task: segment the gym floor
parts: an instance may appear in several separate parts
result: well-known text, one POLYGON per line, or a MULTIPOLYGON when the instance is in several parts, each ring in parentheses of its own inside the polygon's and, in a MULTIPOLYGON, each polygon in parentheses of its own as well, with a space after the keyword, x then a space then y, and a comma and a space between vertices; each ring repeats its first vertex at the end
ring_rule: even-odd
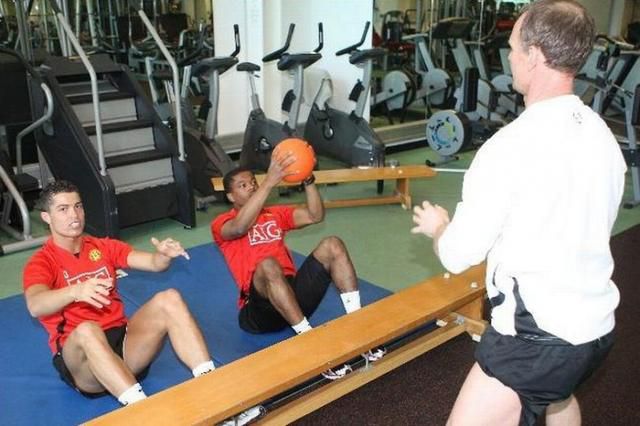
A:
MULTIPOLYGON (((392 291, 399 290, 444 271, 432 250, 430 241, 423 237, 410 234, 412 214, 397 205, 332 209, 328 210, 323 223, 290 233, 286 240, 291 249, 304 254, 309 253, 322 238, 329 235, 337 235, 345 241, 359 277, 392 291)), ((120 238, 141 249, 152 249, 149 240, 152 236, 161 238, 170 236, 179 240, 187 248, 212 242, 208 224, 218 214, 229 209, 228 204, 213 204, 204 212, 197 212, 197 227, 186 231, 177 221, 161 220, 125 229, 120 238)), ((452 213, 460 197, 463 173, 441 173, 434 178, 412 180, 410 184, 414 205, 426 199, 440 204, 452 213)), ((0 257, 0 299, 21 293, 22 268, 33 251, 26 251, 0 257)), ((362 197, 375 194, 376 184, 367 182, 322 187, 321 192, 325 199, 345 197, 362 197)), ((398 160, 401 165, 414 164, 423 164, 426 157, 435 160, 433 153, 424 146, 388 154, 386 158, 398 160)), ((614 230, 616 234, 640 222, 640 206, 632 210, 621 209, 614 230)), ((446 165, 447 168, 466 168, 473 157, 474 152, 462 153, 460 160, 446 165)), ((34 236, 45 235, 47 231, 35 212, 33 216, 34 236)), ((301 194, 294 194, 287 198, 279 197, 275 192, 270 200, 285 203, 301 199, 301 194)), ((336 168, 340 166, 321 157, 320 168, 336 168)), ((625 199, 631 198, 631 186, 628 178, 625 199)), ((0 243, 9 242, 8 236, 0 231, 0 243)), ((385 191, 391 191, 394 183, 386 182, 385 191)))

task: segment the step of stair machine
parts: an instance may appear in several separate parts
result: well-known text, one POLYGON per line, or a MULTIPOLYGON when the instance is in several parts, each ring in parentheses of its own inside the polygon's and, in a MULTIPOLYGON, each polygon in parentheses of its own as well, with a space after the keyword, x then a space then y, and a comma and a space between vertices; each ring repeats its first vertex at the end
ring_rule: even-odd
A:
MULTIPOLYGON (((83 80, 81 81, 73 81, 65 83, 60 84, 62 91, 67 97, 74 96, 87 95, 91 96, 91 82, 83 80)), ((101 79, 97 83, 99 93, 114 93, 119 91, 111 82, 107 80, 101 79)))
POLYGON ((102 129, 102 143, 106 167, 105 174, 101 174, 90 80, 84 65, 58 58, 48 60, 44 77, 51 86, 55 104, 52 131, 41 135, 42 140, 38 142, 57 179, 66 179, 76 183, 82 193, 87 221, 87 231, 98 236, 118 236, 121 229, 136 224, 169 217, 176 219, 187 227, 195 226, 195 206, 188 165, 178 158, 177 144, 156 113, 145 92, 127 68, 97 55, 89 58, 96 72, 102 129))
MULTIPOLYGON (((151 150, 155 148, 153 125, 153 120, 138 120, 136 121, 125 121, 106 124, 102 126, 103 138, 103 146, 106 158, 121 155, 151 150)), ((94 125, 83 126, 93 145, 97 150, 97 139, 95 127, 94 125)))
MULTIPOLYGON (((104 124, 127 121, 132 121, 137 119, 137 113, 135 97, 129 94, 120 92, 110 93, 100 93, 99 97, 101 121, 104 124)), ((71 104, 73 109, 82 125, 95 125, 94 113, 92 95, 86 95, 66 96, 71 104)))

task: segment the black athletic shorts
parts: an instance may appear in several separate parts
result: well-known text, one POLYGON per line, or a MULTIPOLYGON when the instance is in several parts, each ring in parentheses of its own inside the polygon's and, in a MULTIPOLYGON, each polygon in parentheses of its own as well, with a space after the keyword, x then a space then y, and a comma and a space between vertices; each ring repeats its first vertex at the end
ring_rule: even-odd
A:
POLYGON ((554 336, 539 339, 499 334, 493 327, 488 327, 475 351, 475 359, 486 374, 497 379, 517 393, 522 405, 520 425, 535 425, 537 417, 542 414, 550 403, 562 401, 568 398, 580 384, 594 372, 607 356, 614 342, 613 332, 593 341, 578 345, 574 345, 554 336))
MULTIPOLYGON (((71 373, 68 369, 64 361, 62 354, 62 349, 59 352, 55 354, 52 361, 62 380, 70 386, 75 389, 83 395, 90 398, 97 398, 110 394, 106 391, 94 393, 86 392, 78 388, 71 373)), ((127 326, 125 325, 105 330, 105 335, 110 346, 117 355, 121 358, 123 357, 123 347, 126 334, 127 326)), ((135 377, 140 381, 146 377, 148 370, 148 366, 135 377)))
MULTIPOLYGON (((322 264, 313 255, 309 255, 299 269, 294 277, 287 277, 288 281, 294 292, 303 314, 308 318, 317 308, 324 296, 329 285, 333 280, 322 264)), ((287 322, 273 306, 268 299, 261 296, 252 283, 246 303, 239 313, 239 324, 242 329, 253 334, 278 331, 290 325, 287 322)))

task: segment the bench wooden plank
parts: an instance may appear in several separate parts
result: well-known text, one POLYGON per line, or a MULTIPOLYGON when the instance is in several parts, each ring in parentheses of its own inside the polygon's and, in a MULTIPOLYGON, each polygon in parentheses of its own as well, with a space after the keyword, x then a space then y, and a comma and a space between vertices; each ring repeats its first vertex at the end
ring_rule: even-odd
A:
MULTIPOLYGON (((436 176, 436 171, 425 165, 407 165, 398 167, 358 168, 322 170, 314 171, 316 179, 316 184, 325 184, 387 180, 396 180, 396 186, 393 195, 341 200, 325 200, 324 203, 326 208, 389 204, 400 204, 406 209, 412 208, 409 187, 409 180, 415 178, 426 178, 436 176)), ((215 191, 224 191, 221 177, 213 177, 212 182, 215 191)), ((264 179, 265 174, 260 174, 255 176, 260 185, 264 179)), ((278 186, 296 186, 300 184, 283 182, 278 186)))
POLYGON ((289 339, 217 369, 211 373, 175 386, 130 406, 121 408, 91 421, 89 425, 117 425, 125 423, 151 423, 160 425, 207 424, 218 422, 319 375, 323 371, 339 365, 370 349, 401 336, 418 327, 456 311, 477 320, 481 320, 482 301, 484 293, 484 266, 471 268, 463 274, 449 277, 438 276, 387 297, 356 312, 339 318, 315 328, 309 332, 289 339))
POLYGON ((260 420, 257 424, 264 425, 272 425, 276 426, 288 424, 322 407, 359 388, 425 353, 454 338, 463 333, 468 331, 464 324, 458 324, 452 321, 440 328, 407 344, 400 348, 390 353, 381 360, 364 369, 348 375, 343 379, 328 384, 268 413, 266 417, 260 420))

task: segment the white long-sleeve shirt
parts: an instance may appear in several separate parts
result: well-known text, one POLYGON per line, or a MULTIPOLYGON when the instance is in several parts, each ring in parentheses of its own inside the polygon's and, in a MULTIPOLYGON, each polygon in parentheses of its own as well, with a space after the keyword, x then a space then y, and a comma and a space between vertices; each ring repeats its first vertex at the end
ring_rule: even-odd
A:
POLYGON ((609 245, 610 235, 623 194, 626 165, 615 138, 600 117, 572 94, 538 102, 527 108, 518 118, 498 132, 480 148, 464 179, 462 200, 457 206, 454 217, 438 242, 439 258, 448 270, 458 273, 487 259, 486 285, 489 297, 499 302, 492 309, 492 325, 500 334, 515 335, 522 328, 520 312, 523 308, 531 314, 538 328, 574 344, 591 341, 614 329, 614 311, 619 302, 619 291, 611 280, 613 262, 609 245))

